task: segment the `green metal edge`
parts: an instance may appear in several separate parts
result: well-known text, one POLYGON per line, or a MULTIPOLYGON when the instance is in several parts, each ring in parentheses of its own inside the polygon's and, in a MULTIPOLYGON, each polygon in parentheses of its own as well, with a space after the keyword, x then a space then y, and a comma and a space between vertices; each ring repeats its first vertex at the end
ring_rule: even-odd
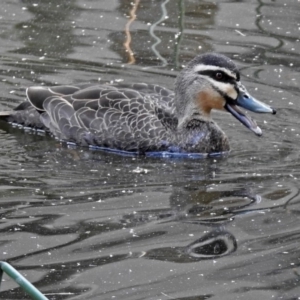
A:
POLYGON ((5 262, 1 261, 0 262, 0 287, 1 285, 3 273, 4 272, 16 282, 27 294, 31 296, 32 299, 37 300, 50 300, 45 296, 36 288, 25 278, 15 269, 9 264, 5 262))

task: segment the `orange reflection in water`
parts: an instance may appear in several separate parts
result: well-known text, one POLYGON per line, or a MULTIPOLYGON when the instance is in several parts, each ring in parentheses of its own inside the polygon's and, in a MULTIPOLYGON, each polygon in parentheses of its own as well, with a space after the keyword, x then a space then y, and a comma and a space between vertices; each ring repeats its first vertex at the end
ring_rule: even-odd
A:
POLYGON ((133 64, 135 63, 135 59, 134 54, 130 46, 132 38, 131 39, 130 27, 131 23, 136 19, 136 13, 140 0, 135 0, 132 8, 130 11, 130 18, 125 27, 126 40, 123 45, 124 45, 125 48, 127 53, 128 53, 128 64, 133 64))

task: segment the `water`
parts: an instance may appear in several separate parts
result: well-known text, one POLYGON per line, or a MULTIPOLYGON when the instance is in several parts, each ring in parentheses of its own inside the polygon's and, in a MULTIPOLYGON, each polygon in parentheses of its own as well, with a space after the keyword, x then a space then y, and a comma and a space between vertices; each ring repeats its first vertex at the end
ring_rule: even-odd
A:
MULTIPOLYGON (((300 262, 299 258, 300 214, 299 177, 300 166, 299 151, 299 85, 299 2, 294 0, 284 1, 162 1, 72 0, 51 2, 26 0, 21 2, 3 0, 0 9, 0 85, 1 89, 0 111, 14 107, 23 100, 25 87, 38 84, 65 84, 82 82, 115 81, 158 83, 171 89, 178 70, 197 53, 215 50, 229 56, 240 65, 243 82, 254 96, 278 109, 278 115, 253 115, 264 132, 260 139, 227 114, 214 113, 214 118, 230 138, 232 150, 229 156, 203 159, 124 157, 116 154, 71 147, 61 144, 50 137, 1 124, 0 129, 0 192, 1 224, 0 249, 1 259, 9 262, 51 299, 262 299, 299 299, 300 262), (129 20, 134 13, 138 14, 136 20, 129 20)), ((0 299, 26 299, 24 293, 6 276, 1 288, 0 299)))

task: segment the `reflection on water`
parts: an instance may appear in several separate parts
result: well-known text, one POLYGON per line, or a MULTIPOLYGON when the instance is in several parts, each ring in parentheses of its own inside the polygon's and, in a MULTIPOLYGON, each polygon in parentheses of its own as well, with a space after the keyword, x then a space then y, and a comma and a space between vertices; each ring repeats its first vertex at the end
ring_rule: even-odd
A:
POLYGON ((190 244, 185 247, 168 247, 155 249, 151 249, 148 253, 144 253, 146 258, 151 258, 156 260, 160 260, 172 262, 183 263, 193 262, 205 259, 216 259, 223 256, 228 255, 234 251, 236 251, 237 245, 236 240, 234 236, 228 232, 215 230, 204 235, 190 244))
POLYGON ((72 32, 76 26, 74 21, 80 16, 80 11, 75 0, 59 1, 43 2, 37 3, 31 0, 25 0, 23 3, 24 8, 32 17, 24 22, 17 23, 15 26, 15 31, 18 35, 18 39, 24 43, 24 47, 21 47, 13 51, 21 55, 28 55, 40 58, 45 56, 50 57, 54 57, 57 59, 65 57, 73 51, 73 46, 79 43, 76 37, 72 32))
MULTIPOLYGON (((1 198, 0 249, 2 259, 11 263, 51 299, 222 299, 297 299, 299 295, 299 166, 298 70, 299 26, 298 22, 299 2, 261 1, 220 2, 190 0, 166 1, 114 1, 52 1, 48 3, 27 0, 20 3, 2 2, 0 32, 2 59, 0 65, 2 99, 0 103, 1 110, 13 107, 24 99, 24 87, 35 84, 73 83, 87 81, 116 81, 158 83, 171 88, 178 69, 197 53, 215 50, 230 56, 240 65, 243 80, 254 95, 278 109, 278 117, 255 115, 264 132, 263 138, 257 138, 225 114, 215 114, 214 118, 229 136, 233 150, 228 156, 220 158, 197 159, 124 157, 115 154, 68 147, 45 135, 0 124, 0 194, 1 198)), ((13 282, 5 278, 0 295, 0 299, 25 299, 24 293, 13 282)))

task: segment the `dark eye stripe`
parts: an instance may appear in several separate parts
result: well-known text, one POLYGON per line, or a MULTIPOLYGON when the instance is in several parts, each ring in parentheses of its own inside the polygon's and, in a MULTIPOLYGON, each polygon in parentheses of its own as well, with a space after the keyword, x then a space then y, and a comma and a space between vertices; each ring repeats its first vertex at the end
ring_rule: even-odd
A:
POLYGON ((226 73, 222 71, 218 70, 205 70, 201 71, 198 71, 199 76, 200 75, 203 75, 208 76, 215 80, 226 83, 232 83, 232 84, 237 81, 236 80, 235 78, 230 76, 226 73), (217 79, 216 75, 217 73, 221 73, 223 75, 221 79, 217 79))

